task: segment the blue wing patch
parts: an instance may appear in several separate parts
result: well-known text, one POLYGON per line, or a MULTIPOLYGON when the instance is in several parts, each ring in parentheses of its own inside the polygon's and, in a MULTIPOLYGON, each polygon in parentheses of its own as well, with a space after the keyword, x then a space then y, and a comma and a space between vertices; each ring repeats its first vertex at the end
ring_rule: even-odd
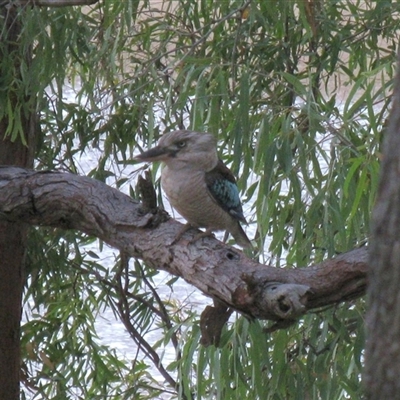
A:
POLYGON ((206 181, 207 187, 210 193, 219 206, 229 213, 234 218, 245 223, 247 222, 244 217, 239 195, 239 191, 234 177, 230 170, 224 165, 221 160, 213 170, 206 173, 206 181))

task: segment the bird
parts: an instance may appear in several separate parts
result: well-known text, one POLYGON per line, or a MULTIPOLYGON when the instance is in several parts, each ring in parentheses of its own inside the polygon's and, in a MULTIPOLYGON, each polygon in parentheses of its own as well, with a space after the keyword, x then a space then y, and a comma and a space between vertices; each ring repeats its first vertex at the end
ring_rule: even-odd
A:
POLYGON ((198 237, 211 235, 213 231, 225 230, 231 234, 238 245, 244 248, 252 247, 251 243, 243 229, 240 223, 247 223, 244 216, 235 177, 230 170, 218 156, 216 139, 211 133, 186 130, 175 130, 162 135, 156 146, 135 157, 136 161, 145 162, 160 161, 164 163, 161 175, 161 185, 171 205, 188 222, 185 231, 190 227, 207 229, 198 237))

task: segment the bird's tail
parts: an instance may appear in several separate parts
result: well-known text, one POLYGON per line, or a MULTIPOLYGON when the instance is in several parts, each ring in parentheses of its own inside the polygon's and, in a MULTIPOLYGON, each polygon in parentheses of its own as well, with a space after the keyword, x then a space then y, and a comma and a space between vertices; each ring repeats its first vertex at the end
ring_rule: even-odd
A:
POLYGON ((238 221, 234 229, 230 232, 234 238, 237 244, 244 248, 253 248, 253 247, 249 239, 241 226, 239 222, 238 221))

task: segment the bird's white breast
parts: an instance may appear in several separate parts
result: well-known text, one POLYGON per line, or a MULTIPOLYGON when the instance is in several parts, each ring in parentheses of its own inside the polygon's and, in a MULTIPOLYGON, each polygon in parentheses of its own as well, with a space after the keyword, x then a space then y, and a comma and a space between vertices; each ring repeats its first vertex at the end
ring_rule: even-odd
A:
POLYGON ((162 173, 162 186, 172 206, 193 226, 211 228, 214 230, 229 230, 231 225, 235 223, 230 215, 219 206, 209 193, 206 185, 204 172, 196 170, 173 170, 165 166, 162 173))

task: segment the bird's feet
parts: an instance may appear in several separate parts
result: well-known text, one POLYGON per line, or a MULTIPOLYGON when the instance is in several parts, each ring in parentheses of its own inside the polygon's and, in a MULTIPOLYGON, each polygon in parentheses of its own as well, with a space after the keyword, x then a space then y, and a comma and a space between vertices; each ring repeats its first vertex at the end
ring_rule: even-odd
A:
POLYGON ((174 239, 171 243, 171 245, 173 245, 175 244, 181 239, 185 232, 187 232, 192 226, 188 223, 186 223, 180 230, 174 239))
POLYGON ((210 229, 206 229, 205 231, 197 234, 194 238, 190 240, 189 244, 192 244, 200 239, 205 237, 214 236, 213 233, 214 232, 210 229))
MULTIPOLYGON (((211 229, 207 229, 203 232, 201 232, 195 235, 189 242, 189 244, 192 244, 200 239, 204 237, 213 236, 213 232, 211 229)), ((183 226, 174 239, 171 244, 172 245, 176 244, 189 229, 194 227, 190 224, 188 223, 183 226)))

